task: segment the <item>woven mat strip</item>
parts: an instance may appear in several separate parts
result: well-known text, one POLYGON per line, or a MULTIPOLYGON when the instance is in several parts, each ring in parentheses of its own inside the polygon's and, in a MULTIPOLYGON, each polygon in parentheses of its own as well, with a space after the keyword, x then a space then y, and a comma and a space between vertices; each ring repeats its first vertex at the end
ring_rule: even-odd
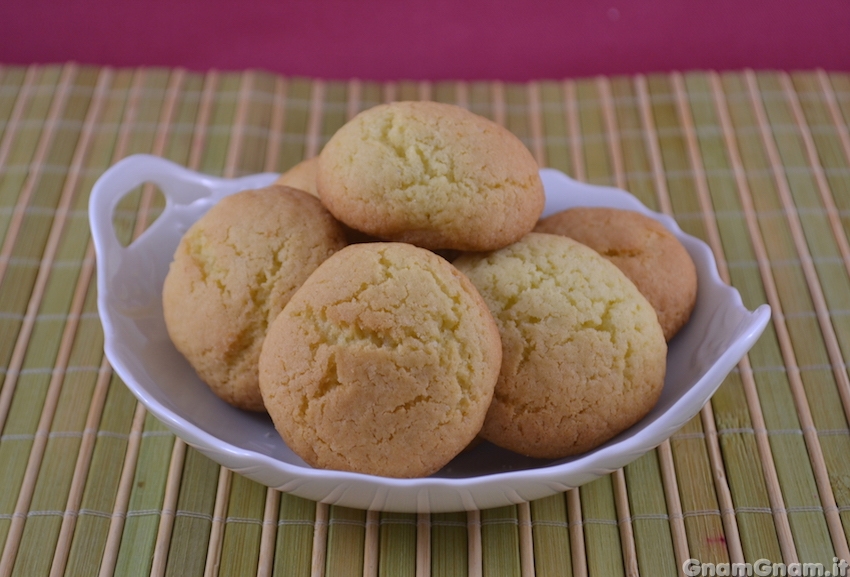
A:
MULTIPOLYGON (((0 254, 0 280, 5 279, 5 275, 23 218, 33 189, 36 171, 30 179, 31 161, 40 159, 43 163, 46 147, 50 141, 49 135, 39 140, 40 130, 37 131, 26 125, 28 118, 44 118, 51 101, 42 87, 42 83, 51 86, 56 80, 55 74, 42 74, 40 69, 30 68, 17 95, 14 108, 7 124, 0 150, 6 173, 2 196, 5 204, 9 209, 5 214, 3 230, 5 234, 0 254), (13 172, 11 167, 21 167, 13 172)), ((54 120, 61 108, 61 98, 53 108, 54 120)))
MULTIPOLYGON (((630 498, 631 514, 630 522, 634 535, 639 574, 656 572, 660 574, 674 574, 678 568, 677 557, 682 554, 676 551, 678 545, 673 534, 673 515, 669 514, 664 488, 662 472, 659 462, 664 449, 650 452, 627 466, 624 471, 630 498)), ((682 517, 678 516, 678 521, 682 522, 682 517)))
MULTIPOLYGON (((103 470, 103 475, 92 475, 93 482, 88 483, 90 470, 100 471, 105 463, 120 462, 129 433, 123 414, 117 418, 104 418, 102 412, 109 388, 122 387, 122 383, 111 378, 111 372, 102 354, 103 334, 95 324, 90 324, 86 332, 77 331, 75 346, 84 355, 89 355, 88 366, 97 368, 96 377, 87 377, 86 388, 76 392, 75 400, 83 405, 76 410, 76 418, 85 417, 85 429, 82 442, 76 454, 76 460, 65 504, 65 510, 51 567, 51 574, 60 574, 70 559, 80 559, 72 554, 74 530, 78 527, 106 528, 113 495, 108 489, 112 477, 110 469, 103 470), (101 498, 92 498, 92 489, 102 483, 98 488, 103 492, 101 498)), ((101 70, 99 74, 109 76, 109 84, 100 124, 106 130, 98 130, 88 152, 86 166, 98 168, 85 170, 87 180, 80 185, 77 214, 84 215, 87 202, 87 193, 94 181, 94 174, 108 167, 114 160, 114 146, 122 117, 126 92, 121 80, 130 78, 128 74, 114 75, 108 70, 101 70)), ((86 310, 88 315, 96 317, 94 282, 88 273, 77 281, 78 290, 87 284, 86 310)), ((87 258, 94 258, 87 225, 76 234, 69 234, 66 243, 83 241, 87 258)), ((67 378, 62 394, 71 394, 67 378)), ((94 530, 91 541, 97 543, 94 530)), ((87 219, 81 215, 80 219, 83 223, 87 219)))
MULTIPOLYGON (((58 121, 67 102, 74 70, 69 66, 59 79, 56 74, 45 73, 40 80, 50 85, 57 82, 55 99, 46 100, 51 103, 46 116, 52 127, 35 137, 30 130, 21 130, 20 141, 29 140, 20 144, 22 149, 29 149, 32 142, 32 166, 23 181, 8 224, 0 251, 0 286, 13 286, 20 289, 9 295, 15 297, 17 307, 3 308, 24 313, 20 319, 9 318, 16 330, 7 334, 21 333, 11 352, 11 358, 3 365, 7 367, 3 388, 0 392, 0 430, 5 426, 13 396, 25 358, 26 348, 35 323, 35 314, 41 297, 33 298, 32 290, 39 275, 43 286, 46 273, 39 274, 40 255, 43 250, 49 234, 51 215, 29 210, 34 189, 42 176, 41 165, 45 164, 49 149, 58 128, 58 121), (25 220, 29 226, 24 228, 25 220)), ((46 99, 42 96, 26 110, 32 115, 42 112, 35 104, 44 104, 46 99)), ((48 202, 56 197, 58 192, 55 188, 45 193, 39 200, 48 202)), ((10 340, 6 341, 10 346, 14 343, 10 340)))
MULTIPOLYGON (((744 77, 740 91, 749 98, 746 121, 758 129, 754 135, 762 145, 760 163, 770 168, 770 177, 760 182, 758 188, 753 187, 751 201, 756 212, 780 209, 775 215, 759 219, 766 241, 761 249, 761 258, 793 263, 773 270, 774 278, 764 278, 769 301, 776 304, 775 327, 784 364, 788 367, 787 376, 808 459, 811 464, 811 473, 816 489, 799 495, 803 507, 821 506, 833 547, 846 548, 846 538, 842 545, 834 499, 829 483, 821 445, 816 431, 811 408, 806 395, 806 388, 819 380, 821 371, 802 371, 801 367, 823 366, 822 349, 815 350, 810 344, 819 342, 821 337, 814 319, 807 313, 814 312, 806 282, 813 283, 812 278, 806 279, 805 271, 800 263, 800 244, 798 238, 796 246, 783 207, 783 192, 789 184, 777 163, 776 142, 770 138, 764 100, 773 100, 772 108, 777 100, 768 96, 778 95, 776 91, 759 97, 755 75, 748 74, 744 77), (819 495, 814 503, 807 495, 819 495)), ((811 543, 807 553, 802 547, 803 536, 809 536, 807 531, 797 538, 801 558, 827 559, 836 553, 829 545, 830 538, 811 543)), ((840 404, 818 402, 818 412, 828 412, 840 404)), ((783 133, 778 132, 773 138, 779 138, 783 133)), ((743 160, 745 167, 748 160, 745 154, 743 160)), ((789 501, 789 508, 796 504, 789 501)))
MULTIPOLYGON (((50 292, 48 281, 65 223, 65 217, 75 188, 56 186, 56 175, 44 175, 33 170, 27 180, 4 240, 3 253, 9 257, 3 281, 12 281, 20 268, 12 258, 17 256, 22 263, 34 257, 32 249, 44 251, 44 268, 29 268, 30 286, 32 290, 26 306, 26 313, 21 320, 19 336, 10 360, 0 400, 0 427, 6 424, 6 434, 12 434, 16 425, 21 427, 17 432, 19 444, 31 445, 33 450, 18 480, 23 488, 17 495, 0 562, 0 571, 9 571, 17 555, 38 471, 55 405, 57 383, 61 382, 61 370, 57 374, 60 378, 51 378, 51 372, 31 370, 37 366, 51 366, 50 357, 61 353, 63 365, 67 363, 68 346, 60 352, 57 331, 44 331, 44 324, 57 324, 47 316, 38 316, 39 311, 50 308, 49 304, 42 308, 46 293, 50 292), (41 179, 43 195, 60 204, 61 209, 52 220, 49 215, 25 211, 30 205, 43 201, 43 197, 35 198, 33 192, 41 179), (32 410, 26 423, 8 419, 13 398, 22 403, 32 403, 32 410), (45 394, 51 398, 42 412, 35 407, 44 403, 45 394), (30 343, 36 346, 28 350, 30 343)), ((57 94, 49 109, 49 118, 53 118, 55 129, 42 134, 34 154, 34 161, 44 163, 51 157, 52 146, 64 128, 57 120, 67 111, 69 116, 80 118, 85 112, 73 96, 71 88, 76 72, 75 67, 67 67, 58 79, 57 94)), ((88 118, 89 127, 95 118, 88 118)))
MULTIPOLYGON (((837 313, 848 310, 850 284, 845 280, 850 271, 850 244, 842 227, 837 206, 818 155, 817 147, 806 115, 814 116, 813 126, 824 113, 811 99, 804 99, 807 105, 804 112, 803 98, 798 96, 789 75, 781 75, 780 80, 788 106, 798 127, 802 146, 805 150, 805 164, 811 171, 816 186, 809 188, 817 191, 817 200, 822 208, 814 213, 804 211, 791 221, 795 228, 800 228, 812 246, 812 250, 805 247, 804 260, 809 278, 816 279, 811 289, 818 317, 818 323, 823 333, 830 365, 832 369, 839 398, 844 411, 844 419, 837 419, 830 423, 818 423, 820 428, 838 428, 846 425, 850 412, 850 382, 843 357, 844 353, 848 351, 846 339, 843 348, 839 340, 839 334, 847 334, 848 325, 846 316, 837 313), (823 239, 815 232, 829 229, 833 234, 823 239)), ((794 204, 802 204, 800 200, 794 199, 794 204)), ((826 149, 838 149, 837 145, 826 149)))
POLYGON ((166 564, 166 575, 203 575, 206 561, 220 467, 196 451, 190 449, 186 451, 181 482, 166 564))
MULTIPOLYGON (((728 480, 738 508, 735 512, 741 534, 743 553, 746 558, 782 558, 794 563, 796 556, 773 460, 764 425, 764 419, 755 389, 749 358, 745 357, 739 364, 739 370, 731 374, 716 395, 711 404, 715 411, 719 440, 726 461, 730 463, 728 480), (735 472, 745 470, 759 460, 762 466, 745 476, 735 472), (763 516, 773 513, 773 525, 763 516)), ((718 118, 725 117, 718 100, 689 99, 694 118, 688 145, 694 164, 698 164, 699 189, 706 225, 711 233, 710 244, 716 256, 721 277, 727 282, 731 281, 727 259, 723 252, 723 246, 747 246, 736 235, 734 242, 724 242, 724 237, 735 234, 738 228, 728 228, 715 211, 721 200, 711 195, 713 190, 732 190, 734 185, 730 178, 720 179, 716 176, 709 177, 707 173, 721 166, 723 158, 710 157, 703 161, 699 155, 699 148, 722 150, 725 146, 720 131, 716 130, 718 118)), ((709 82, 704 78, 689 78, 678 82, 677 91, 681 100, 686 87, 710 95, 718 86, 718 76, 712 75, 709 82)))
MULTIPOLYGON (((687 97, 685 84, 681 75, 675 72, 671 77, 678 115, 683 131, 697 196, 699 211, 703 216, 703 222, 705 229, 705 239, 716 255, 723 252, 717 225, 712 213, 712 207, 704 168, 698 145, 691 108, 687 97)), ((725 467, 717 431, 716 419, 712 403, 706 403, 701 412, 701 419, 706 435, 706 440, 723 522, 730 559, 734 563, 743 563, 745 560, 738 523, 728 482, 729 474, 725 467)))
MULTIPOLYGON (((0 202, 4 249, 0 320, 17 337, 0 343, 4 361, 0 463, 13 485, 0 498, 1 575, 28 571, 178 574, 277 574, 292 566, 304 574, 451 574, 461 567, 469 574, 629 574, 675 570, 688 555, 714 562, 743 559, 819 560, 827 565, 847 548, 848 493, 840 483, 850 436, 847 425, 848 285, 847 230, 850 139, 847 135, 848 78, 819 72, 794 74, 696 74, 531 83, 312 82, 255 72, 194 74, 165 70, 112 71, 69 66, 0 69, 0 202), (613 475, 567 493, 519 506, 479 512, 423 516, 378 514, 320 505, 267 489, 217 466, 173 437, 139 407, 90 343, 102 342, 94 306, 84 195, 102 169, 131 152, 153 152, 204 172, 231 176, 286 168, 318 152, 330 135, 356 112, 387 99, 431 99, 458 103, 508 126, 543 163, 592 182, 625 186, 651 207, 673 214, 686 230, 709 241, 721 267, 751 307, 768 300, 778 313, 765 335, 701 413, 669 441, 613 475), (38 555, 45 543, 55 543, 55 556, 38 555), (52 114, 55 121, 45 131, 41 120, 52 114), (109 90, 95 98, 97 82, 109 90)), ((158 216, 162 198, 149 186, 128 194, 116 215, 116 225, 128 240, 158 216)))
MULTIPOLYGON (((723 84, 723 93, 718 93, 718 98, 725 102, 736 130, 745 133, 734 140, 728 133, 730 127, 726 127, 731 162, 737 177, 739 201, 744 212, 746 228, 754 251, 754 257, 759 264, 759 276, 768 293, 776 293, 776 283, 767 261, 767 248, 776 246, 776 238, 767 244, 762 236, 767 217, 757 214, 752 200, 763 201, 768 198, 767 190, 753 187, 754 178, 743 178, 748 161, 752 166, 755 153, 760 152, 758 140, 747 142, 742 138, 759 135, 754 131, 741 131, 742 113, 750 113, 743 85, 725 76, 723 84)), ((817 494, 813 486, 802 488, 800 482, 814 482, 812 471, 797 463, 794 467, 788 466, 798 458, 805 464, 808 460, 802 435, 775 437, 772 441, 775 455, 780 454, 787 458, 777 463, 780 482, 784 489, 787 507, 812 507, 818 505, 807 496, 817 494)), ((794 397, 787 382, 782 383, 784 375, 756 372, 756 379, 768 430, 799 430, 799 422, 795 419, 794 397), (768 388, 761 381, 766 379, 777 380, 768 388)), ((817 516, 802 512, 788 516, 801 558, 811 558, 812 548, 822 539, 828 539, 822 517, 819 523, 817 516)), ((756 371, 760 366, 782 364, 780 351, 772 346, 781 344, 769 337, 762 340, 749 356, 756 371)), ((774 325, 781 335, 786 326, 781 322, 781 309, 776 308, 774 325)), ((735 268, 732 276, 746 272, 744 268, 735 268)), ((769 300, 778 305, 778 296, 769 300)), ((771 181, 763 181, 758 183, 769 185, 771 181)))
MULTIPOLYGON (((74 463, 68 458, 77 452, 83 433, 80 417, 85 412, 75 411, 73 399, 79 394, 85 399, 95 378, 101 353, 74 347, 76 335, 89 333, 98 343, 96 323, 87 322, 97 317, 90 300, 94 253, 87 241, 87 222, 77 209, 71 217, 71 208, 79 209, 82 186, 80 168, 89 151, 95 126, 100 120, 110 75, 105 72, 98 75, 91 107, 86 101, 89 95, 78 105, 85 115, 53 219, 39 273, 27 311, 38 311, 38 318, 57 320, 35 322, 33 330, 22 329, 20 339, 29 332, 28 351, 52 348, 44 334, 62 335, 58 345, 20 491, 17 499, 14 518, 5 544, 3 563, 12 563, 19 553, 27 566, 50 563, 52 558, 43 554, 44 537, 41 530, 56 526, 57 515, 45 515, 24 524, 28 511, 57 511, 62 518, 68 481, 73 477, 66 472, 74 463), (58 262, 75 262, 83 266, 53 268, 58 262), (70 371, 74 366, 89 369, 81 372, 70 371)), ((84 73, 76 80, 78 87, 85 86, 85 77, 84 73)))
MULTIPOLYGON (((709 550, 724 544, 731 563, 740 563, 744 561, 737 521, 734 514, 731 495, 726 480, 727 476, 719 447, 712 405, 708 403, 700 413, 700 425, 705 434, 704 438, 707 461, 713 480, 717 502, 705 507, 706 511, 718 508, 723 529, 723 533, 705 537, 705 543, 710 546, 702 551, 692 548, 692 553, 697 556, 709 554, 709 550)), ((675 162, 665 158, 664 165, 675 172, 680 165, 683 172, 690 173, 685 187, 680 182, 670 183, 670 199, 661 204, 671 206, 671 216, 676 216, 686 231, 711 242, 712 236, 709 220, 688 218, 684 215, 704 214, 707 207, 699 193, 701 182, 694 150, 686 146, 687 131, 679 130, 668 146, 661 149, 674 147, 675 162), (686 189, 688 194, 682 194, 686 189)), ((674 98, 672 83, 659 81, 660 86, 658 92, 664 96, 656 99, 665 102, 663 114, 667 115, 669 126, 686 126, 690 118, 690 108, 682 101, 681 92, 674 98)), ((642 101, 646 101, 645 85, 640 83, 642 101)), ((657 121, 661 106, 657 105, 654 114, 657 121)), ((674 74, 672 78, 674 85, 677 78, 674 74)))
MULTIPOLYGON (((0 145, 0 167, 3 167, 5 175, 9 173, 9 159, 18 135, 24 115, 29 106, 38 71, 36 67, 28 67, 25 73, 14 74, 14 71, 4 70, 2 81, 5 89, 2 94, 2 103, 3 135, 0 145)), ((6 182, 7 176, 4 180, 4 184, 0 191, 0 196, 4 210, 0 216, 4 233, 8 229, 10 221, 14 213, 12 208, 16 203, 20 189, 6 182)))
MULTIPOLYGON (((749 555, 746 557, 750 558, 755 552, 764 553, 765 551, 763 543, 759 543, 753 536, 759 537, 759 528, 766 529, 768 534, 771 532, 771 527, 763 522, 759 526, 758 522, 758 518, 749 518, 750 523, 756 522, 755 526, 745 527, 744 538, 750 542, 745 541, 744 545, 748 550, 749 555), (756 543, 752 543, 752 541, 756 541, 756 543)), ((730 417, 741 419, 742 415, 735 416, 733 412, 728 418, 724 413, 724 411, 728 411, 730 406, 733 407, 736 405, 721 405, 717 402, 715 402, 711 405, 723 407, 723 411, 719 415, 721 419, 727 419, 730 417)), ((758 504, 755 504, 747 506, 745 503, 741 503, 741 509, 745 511, 749 509, 756 511, 760 510, 758 504)), ((724 445, 724 450, 727 456, 727 460, 732 459, 736 454, 731 451, 733 445, 728 448, 724 445)), ((736 512, 741 523, 747 521, 747 516, 737 511, 736 512)), ((747 487, 743 486, 737 491, 746 495, 745 488, 747 487)), ((718 401, 722 398, 723 391, 718 394, 718 401)), ((723 388, 728 389, 732 385, 728 384, 723 388)), ((736 476, 732 475, 732 481, 735 482, 736 476)), ((769 468, 770 463, 768 458, 768 463, 767 467, 769 468)), ((746 458, 746 452, 742 457, 746 458)), ((775 551, 772 557, 775 558, 775 551)), ((710 222, 707 218, 706 223, 710 222)), ((771 549, 767 549, 768 553, 771 549)), ((757 406, 754 408, 757 410, 757 406)))
MULTIPOLYGON (((778 173, 776 161, 780 155, 787 175, 784 180, 778 178, 778 188, 784 208, 799 206, 802 211, 789 210, 787 217, 813 304, 826 355, 820 354, 822 366, 832 368, 832 378, 825 369, 806 386, 810 401, 815 406, 824 402, 835 409, 827 411, 817 410, 813 411, 813 422, 819 431, 844 429, 847 424, 850 384, 833 322, 841 322, 840 316, 833 320, 831 310, 839 311, 842 304, 847 305, 846 293, 850 288, 846 276, 850 262, 841 258, 842 253, 846 254, 847 240, 838 222, 835 204, 818 161, 814 143, 797 94, 788 75, 782 74, 777 77, 783 105, 772 106, 765 101, 766 114, 778 117, 782 123, 797 124, 795 139, 775 137, 776 149, 769 151, 774 171, 778 173), (809 176, 804 179, 793 170, 798 166, 805 169, 809 176), (832 235, 821 233, 831 229, 832 235)), ((826 469, 834 471, 844 466, 836 462, 835 456, 850 450, 850 440, 844 435, 821 435, 819 437, 826 469)), ((845 524, 837 511, 827 514, 836 556, 843 558, 848 552, 845 524)), ((830 483, 828 496, 834 501, 824 501, 824 507, 840 506, 838 499, 846 492, 843 486, 830 483)))

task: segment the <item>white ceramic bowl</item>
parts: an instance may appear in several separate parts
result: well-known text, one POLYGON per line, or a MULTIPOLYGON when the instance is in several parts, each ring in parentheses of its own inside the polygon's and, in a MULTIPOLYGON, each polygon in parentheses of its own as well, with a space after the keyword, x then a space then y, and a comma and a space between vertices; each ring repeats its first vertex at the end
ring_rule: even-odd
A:
POLYGON ((161 158, 135 154, 108 169, 95 184, 90 200, 90 220, 97 256, 98 307, 105 335, 105 352, 115 371, 147 409, 190 445, 221 464, 258 482, 308 499, 363 509, 412 512, 438 512, 481 509, 532 500, 573 488, 622 467, 665 440, 700 410, 724 379, 762 333, 771 315, 767 304, 750 313, 744 306, 737 291, 720 281, 712 253, 704 243, 682 232, 672 219, 650 211, 631 195, 620 190, 579 183, 552 169, 541 170, 547 197, 545 215, 576 205, 609 206, 637 210, 659 220, 681 240, 695 262, 699 278, 698 301, 689 324, 669 344, 667 379, 658 404, 642 421, 594 451, 575 457, 553 461, 525 458, 486 443, 458 456, 440 472, 427 478, 397 479, 311 468, 287 448, 267 417, 238 410, 218 399, 197 376, 169 340, 162 315, 161 288, 176 246, 186 229, 221 198, 236 191, 268 185, 278 176, 270 173, 226 180, 195 173, 161 158), (158 186, 167 200, 164 212, 143 235, 125 249, 117 242, 112 219, 118 201, 131 190, 148 181, 158 186))

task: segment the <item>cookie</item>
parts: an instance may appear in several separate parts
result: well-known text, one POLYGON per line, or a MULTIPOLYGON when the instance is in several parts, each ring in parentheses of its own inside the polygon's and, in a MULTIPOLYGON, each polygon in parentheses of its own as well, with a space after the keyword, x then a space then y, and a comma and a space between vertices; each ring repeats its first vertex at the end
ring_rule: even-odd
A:
POLYGON ((340 226, 315 198, 299 190, 277 186, 240 192, 222 199, 187 230, 177 248, 163 286, 163 311, 167 329, 172 341, 200 376, 218 396, 236 407, 256 411, 264 411, 258 384, 257 362, 266 329, 295 291, 321 262, 345 245, 344 234, 340 226))
MULTIPOLYGON (((287 186, 304 191, 318 198, 316 182, 318 163, 318 157, 313 157, 300 162, 279 176, 275 184, 287 186)), ((378 240, 341 223, 346 233, 347 242, 351 244, 365 242, 372 242, 378 240)))
POLYGON ((307 192, 313 196, 318 197, 316 183, 318 163, 318 157, 313 157, 301 161, 279 176, 274 184, 291 187, 307 192))
POLYGON ((335 132, 320 154, 317 179, 318 195, 330 211, 342 222, 377 238, 406 242, 430 249, 491 250, 510 244, 532 230, 543 209, 544 193, 536 162, 528 150, 516 136, 494 122, 454 105, 432 102, 394 102, 363 111, 335 132))
POLYGON ((668 342, 687 323, 696 302, 697 290, 697 275, 695 266, 687 251, 675 236, 659 222, 638 212, 604 207, 579 207, 556 213, 541 220, 535 228, 536 231, 564 235, 590 247, 612 262, 630 278, 653 306, 668 342))
POLYGON ((494 390, 501 360, 501 345, 494 319, 473 285, 448 262, 428 250, 403 243, 370 243, 347 246, 323 263, 300 288, 270 327, 260 356, 260 387, 268 412, 285 443, 310 466, 392 477, 422 477, 439 470, 474 439, 482 424, 494 390))
POLYGON ((499 327, 503 349, 503 359, 497 387, 480 435, 488 441, 521 454, 542 458, 560 458, 590 451, 640 420, 655 405, 662 389, 666 370, 666 343, 653 308, 621 271, 593 250, 564 236, 531 232, 519 242, 495 252, 462 255, 453 264, 471 279, 486 301, 499 327))

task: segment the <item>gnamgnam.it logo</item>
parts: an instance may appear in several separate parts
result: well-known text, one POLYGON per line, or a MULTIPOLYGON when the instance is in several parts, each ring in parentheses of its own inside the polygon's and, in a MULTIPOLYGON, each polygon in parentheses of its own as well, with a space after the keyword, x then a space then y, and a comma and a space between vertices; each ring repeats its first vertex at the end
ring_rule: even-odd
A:
POLYGON ((774 563, 767 559, 760 559, 752 563, 703 563, 696 559, 689 559, 683 563, 682 569, 685 576, 690 577, 713 577, 717 576, 736 577, 847 577, 850 566, 848 561, 834 557, 832 566, 825 566, 821 563, 774 563))

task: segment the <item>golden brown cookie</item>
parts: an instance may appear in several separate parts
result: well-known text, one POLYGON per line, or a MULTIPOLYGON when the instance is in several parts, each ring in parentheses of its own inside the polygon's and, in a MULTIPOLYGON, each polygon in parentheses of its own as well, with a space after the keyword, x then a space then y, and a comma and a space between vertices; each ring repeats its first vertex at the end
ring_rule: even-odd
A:
MULTIPOLYGON (((287 186, 307 192, 313 196, 318 197, 316 189, 316 182, 318 163, 318 157, 313 157, 300 162, 284 173, 275 181, 275 184, 287 186)), ((350 227, 341 223, 346 233, 347 241, 349 244, 365 242, 372 242, 378 240, 350 227)))
POLYGON ((540 458, 559 458, 591 450, 637 422, 655 405, 663 385, 666 368, 666 343, 652 307, 620 270, 589 248, 564 236, 532 232, 518 242, 495 252, 463 255, 453 263, 470 278, 488 304, 500 329, 504 358, 496 390, 481 433, 486 440, 519 453, 540 458))
POLYGON ((542 211, 545 198, 537 164, 528 150, 516 136, 497 124, 457 106, 433 102, 398 102, 377 106, 361 113, 340 128, 331 138, 320 154, 318 173, 318 193, 323 202, 338 219, 352 227, 379 238, 407 242, 431 249, 492 250, 516 241, 533 228, 542 211))
POLYGON ((638 212, 604 207, 579 207, 556 213, 541 220, 536 227, 535 231, 565 235, 590 247, 612 262, 630 278, 654 307, 668 342, 686 324, 696 303, 697 287, 697 275, 695 266, 687 251, 677 238, 659 222, 638 212))
POLYGON ((501 347, 495 322, 472 284, 444 259, 427 250, 403 243, 369 243, 348 246, 322 264, 300 288, 268 330, 260 359, 260 387, 269 413, 286 444, 311 466, 393 477, 423 477, 440 469, 475 438, 490 403, 500 365, 501 347))
POLYGON ((274 184, 291 187, 307 192, 313 196, 318 196, 316 188, 316 183, 318 163, 318 157, 313 157, 301 161, 279 176, 274 184))
POLYGON ((163 308, 167 329, 175 346, 217 395, 234 406, 255 411, 264 410, 258 384, 257 363, 266 328, 301 284, 320 263, 345 245, 344 234, 340 226, 315 198, 299 190, 277 186, 240 192, 222 199, 186 232, 177 248, 163 287, 163 308))

